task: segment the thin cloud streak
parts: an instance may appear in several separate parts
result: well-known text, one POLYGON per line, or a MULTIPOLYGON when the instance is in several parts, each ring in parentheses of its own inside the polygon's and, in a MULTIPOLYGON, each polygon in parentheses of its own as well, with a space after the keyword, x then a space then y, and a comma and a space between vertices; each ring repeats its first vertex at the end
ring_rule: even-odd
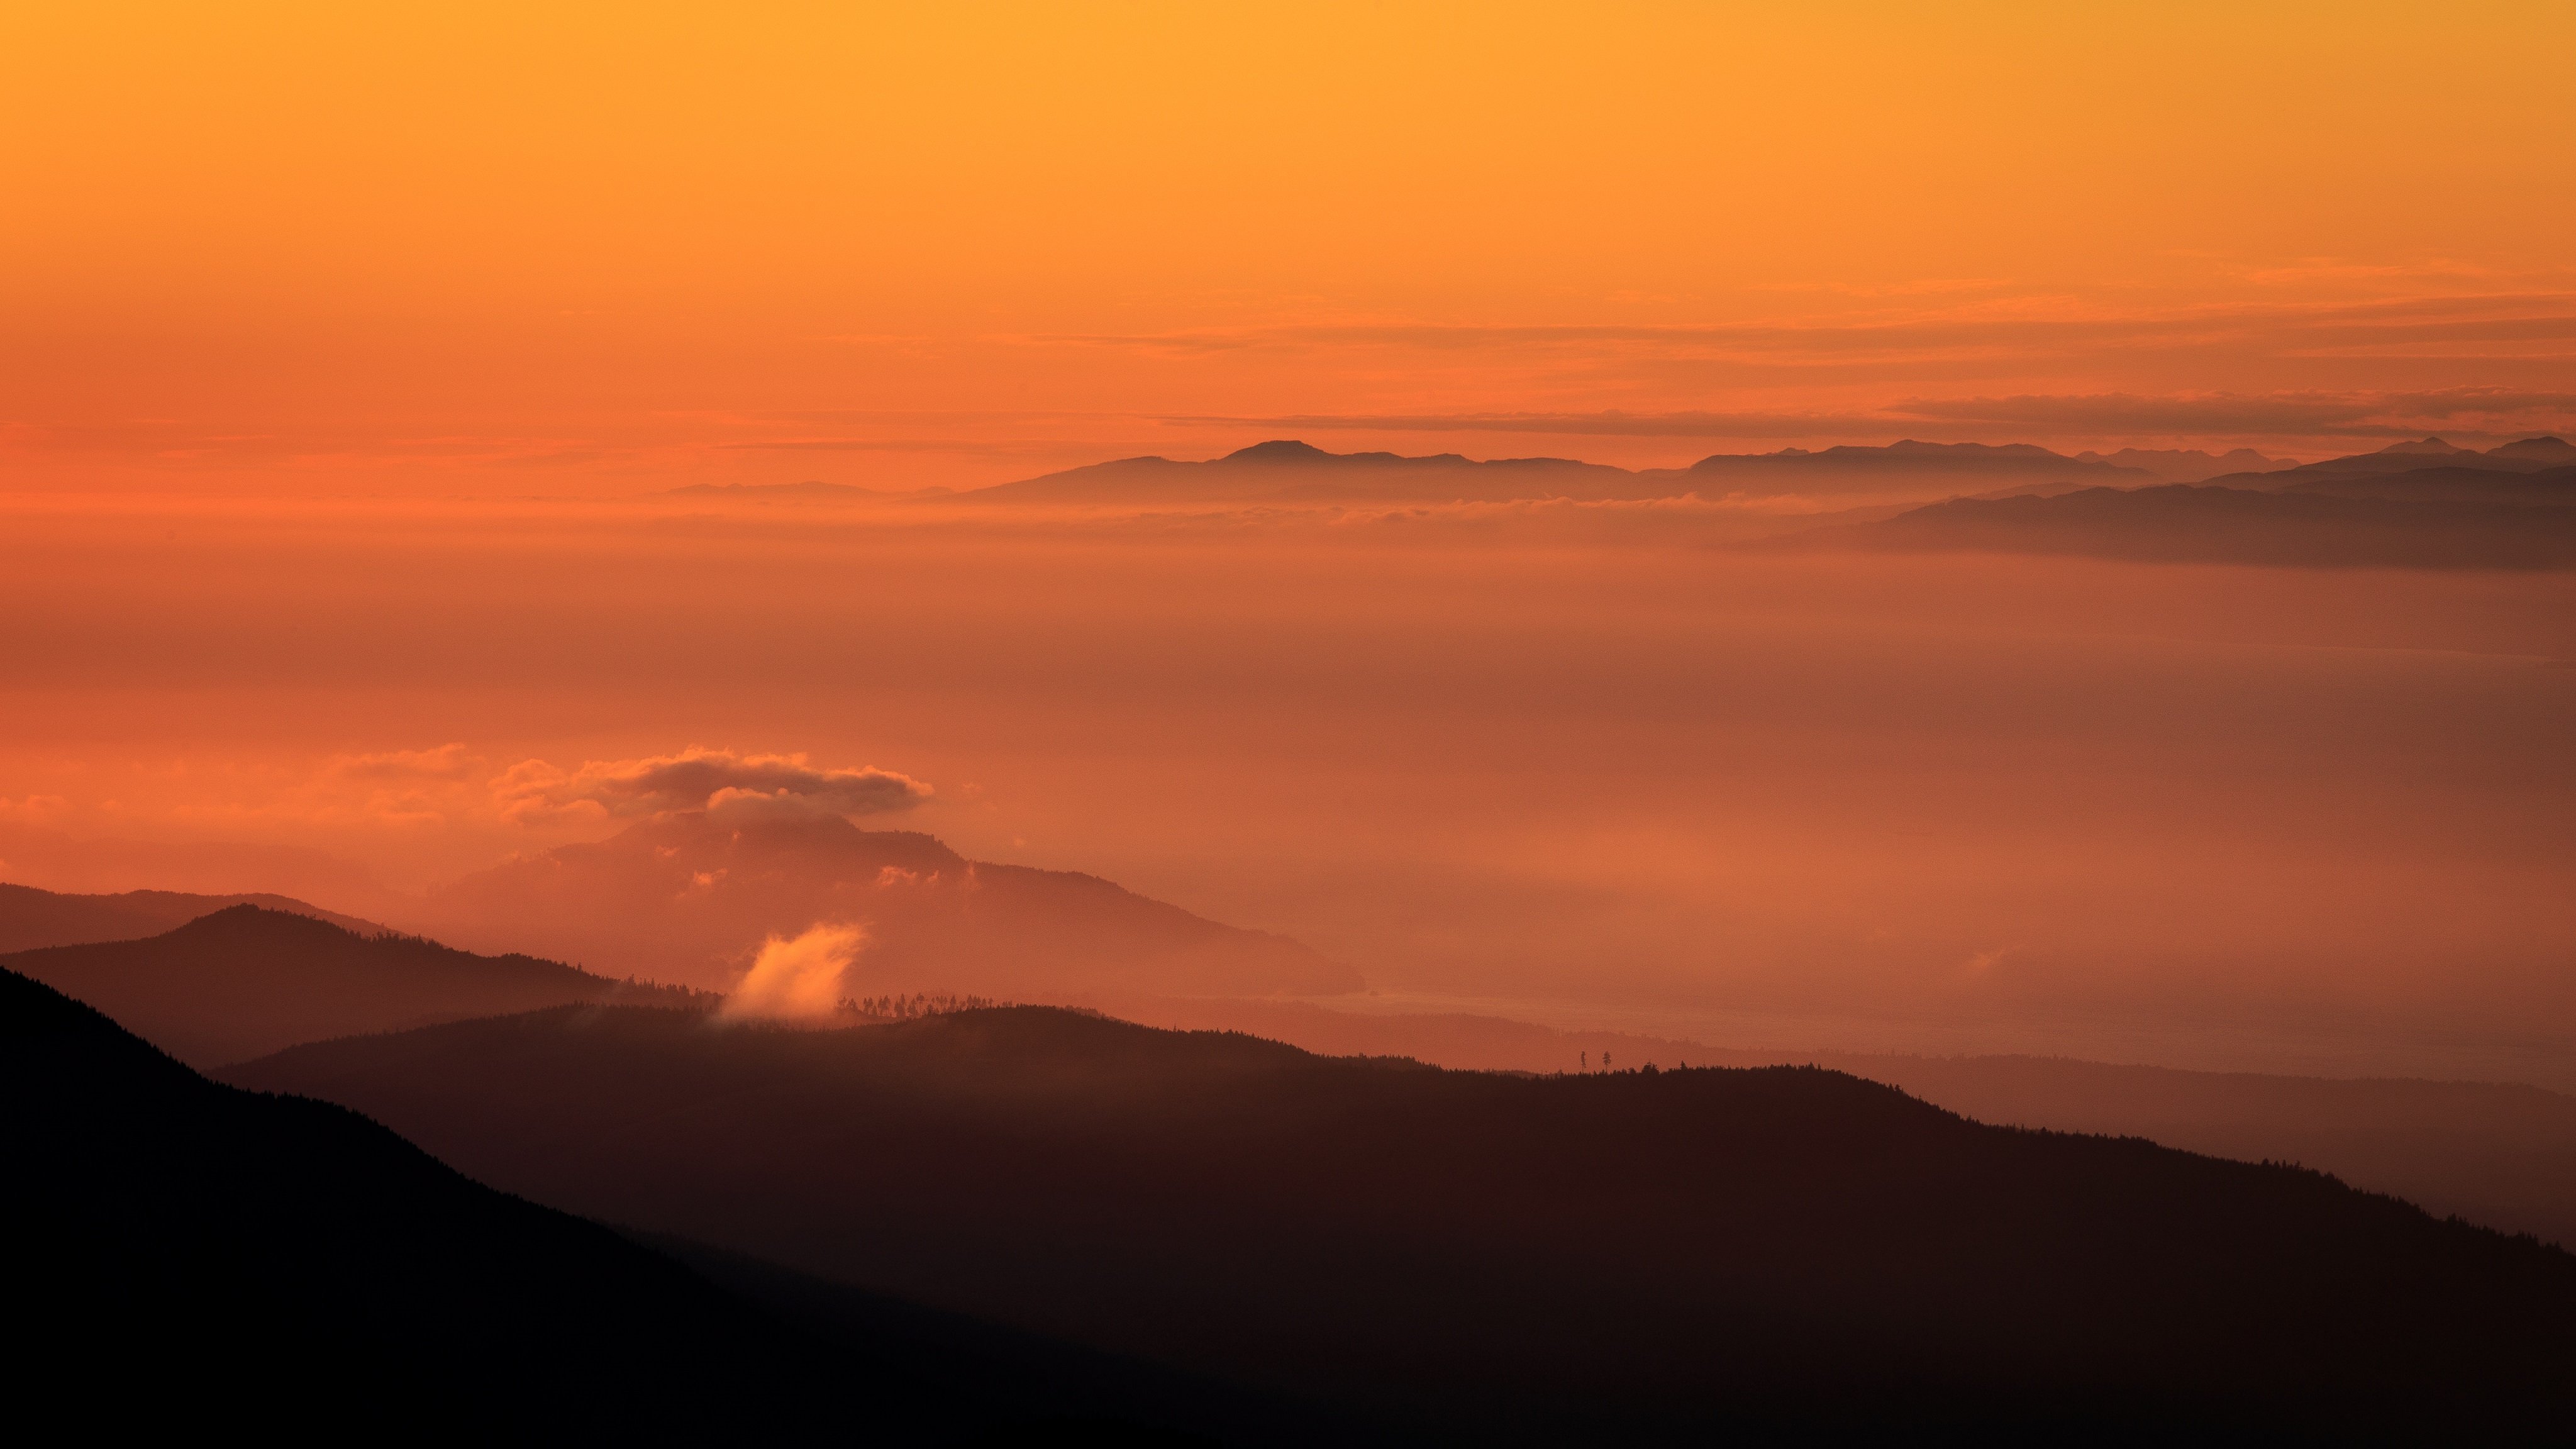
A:
POLYGON ((1907 399, 1873 412, 1715 411, 1554 413, 1285 414, 1260 417, 1172 416, 1156 420, 1172 426, 1307 430, 1710 438, 1772 438, 1794 436, 1872 436, 1925 423, 2107 435, 2154 433, 2227 435, 2280 434, 2363 439, 2418 435, 2428 427, 2459 424, 2484 432, 2546 432, 2566 428, 2576 416, 2576 392, 2465 387, 2415 392, 2146 395, 2115 393, 1907 399))
POLYGON ((1701 354, 1873 354, 1972 351, 1999 348, 2188 347, 2270 341, 2276 346, 2311 348, 2399 342, 2550 341, 2576 339, 2576 294, 2552 292, 2303 304, 2214 304, 2148 312, 2035 315, 2032 300, 1894 318, 1660 325, 1620 324, 1471 324, 1416 322, 1307 323, 1135 334, 1097 333, 1031 334, 1024 343, 1193 352, 1324 346, 1377 346, 1434 350, 1621 346, 1701 354))

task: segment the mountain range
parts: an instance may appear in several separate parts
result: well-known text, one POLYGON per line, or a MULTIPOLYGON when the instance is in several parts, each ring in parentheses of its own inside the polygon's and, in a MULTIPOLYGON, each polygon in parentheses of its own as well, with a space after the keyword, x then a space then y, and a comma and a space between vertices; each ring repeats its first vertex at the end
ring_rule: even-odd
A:
POLYGON ((179 1059, 203 1066, 241 1060, 301 1042, 568 1004, 622 1001, 711 1008, 715 998, 686 990, 612 979, 525 955, 479 956, 415 937, 357 930, 293 911, 239 903, 149 938, 51 946, 0 955, 0 966, 73 995, 179 1059))
POLYGON ((1558 458, 1474 460, 1455 454, 1405 456, 1384 452, 1334 454, 1296 440, 1272 440, 1203 462, 1144 457, 1096 464, 956 495, 972 503, 1142 507, 1224 503, 1280 505, 1481 502, 1552 498, 1586 501, 1660 499, 1695 493, 1705 498, 1815 496, 1856 503, 2002 489, 2153 483, 2157 473, 2101 461, 2071 458, 2031 445, 1940 444, 1904 441, 1882 447, 1847 446, 1746 455, 1714 455, 1682 469, 1628 469, 1558 458))
MULTIPOLYGON (((1713 1065, 1818 1064, 1891 1086, 1979 1121, 2148 1138, 2162 1144, 2244 1160, 2289 1160, 2480 1223, 2576 1246, 2576 1099, 2522 1085, 2404 1080, 2355 1081, 2190 1071, 2030 1057, 1931 1058, 1830 1052, 1758 1053, 1610 1031, 1571 1032, 1484 1016, 1341 1012, 1316 1001, 1098 994, 1091 998, 1121 1016, 1151 1025, 1239 1030, 1327 1055, 1400 1056, 1455 1068, 1554 1071, 1614 1051, 1622 1062, 1713 1065)), ((526 957, 477 958, 372 929, 332 930, 287 913, 280 909, 225 909, 155 939, 22 956, 159 1046, 206 1065, 327 1038, 579 1001, 642 1001, 710 1011, 718 997, 611 981, 526 957)), ((0 895, 0 932, 21 940, 103 898, 57 897, 20 887, 0 895)))
POLYGON ((242 1087, 313 1095, 362 1110, 481 1180, 551 1205, 729 1248, 845 1283, 1342 1408, 1423 1438, 1478 1443, 1782 1434, 2161 1441, 2224 1434, 2280 1442, 2500 1442, 2553 1435, 2576 1404, 2576 1256, 2429 1216, 2310 1172, 2197 1157, 2144 1142, 1984 1127, 1844 1074, 1810 1069, 1632 1071, 1531 1077, 1319 1056, 1237 1034, 1163 1032, 1068 1011, 1018 1007, 827 1031, 717 1026, 689 1012, 576 1007, 300 1047, 223 1073, 242 1087))
POLYGON ((1360 989, 1358 973, 1286 938, 1221 925, 1090 875, 968 860, 926 833, 861 829, 840 816, 824 814, 736 819, 683 810, 643 819, 605 842, 575 844, 505 862, 432 892, 410 921, 446 940, 485 950, 520 950, 713 989, 729 986, 768 935, 792 937, 822 922, 862 926, 866 941, 845 974, 847 996, 934 990, 1018 998, 1067 999, 1068 993, 1126 991, 1221 995, 1330 994, 1360 989))
POLYGON ((2353 496, 2349 479, 2321 480, 2269 490, 2175 484, 2133 489, 2094 488, 2046 497, 1956 498, 1879 521, 1817 529, 1755 545, 1768 548, 2054 554, 2149 562, 2217 563, 2261 566, 2551 570, 2576 567, 2575 469, 2527 473, 2446 471, 2470 484, 2436 483, 2411 496, 2402 488, 2416 473, 2371 474, 2363 496, 2353 496), (2512 501, 2496 501, 2494 480, 2503 477, 2523 491, 2512 501))
POLYGON ((0 882, 0 954, 43 947, 130 940, 157 935, 230 906, 246 905, 324 920, 359 934, 374 934, 385 929, 376 923, 322 909, 284 896, 264 893, 215 895, 158 890, 138 890, 112 894, 67 894, 0 882))

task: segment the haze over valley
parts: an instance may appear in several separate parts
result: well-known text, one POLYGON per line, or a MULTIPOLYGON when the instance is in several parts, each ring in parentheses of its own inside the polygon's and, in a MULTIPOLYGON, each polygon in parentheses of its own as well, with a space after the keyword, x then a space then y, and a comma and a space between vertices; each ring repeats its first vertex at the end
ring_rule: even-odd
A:
POLYGON ((0 1079, 23 1338, 6 1426, 36 1435, 1031 1445, 2560 1443, 2576 1397, 2576 150, 2563 145, 2566 6, 2154 9, 1359 4, 349 8, 20 7, 0 45, 1 182, 0 641, 0 1079))

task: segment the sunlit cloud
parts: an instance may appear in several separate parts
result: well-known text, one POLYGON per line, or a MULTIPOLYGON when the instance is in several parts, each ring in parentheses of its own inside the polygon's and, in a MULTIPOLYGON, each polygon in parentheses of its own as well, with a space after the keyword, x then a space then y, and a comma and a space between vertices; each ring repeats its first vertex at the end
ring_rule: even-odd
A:
POLYGON ((743 979, 728 996, 718 1014, 726 1019, 810 1020, 832 1014, 842 996, 842 974, 866 945, 867 934, 861 926, 820 922, 793 938, 769 935, 743 979))

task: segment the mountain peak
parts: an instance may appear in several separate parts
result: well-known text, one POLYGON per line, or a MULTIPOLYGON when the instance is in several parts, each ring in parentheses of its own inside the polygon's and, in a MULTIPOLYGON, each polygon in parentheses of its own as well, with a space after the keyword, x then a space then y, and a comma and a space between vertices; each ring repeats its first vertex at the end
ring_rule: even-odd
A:
POLYGON ((2522 439, 2489 449, 2487 456, 2518 459, 2531 459, 2552 462, 2576 461, 2576 446, 2554 435, 2541 435, 2522 439))
POLYGON ((1245 447, 1227 455, 1220 461, 1231 463, 1270 464, 1309 464, 1334 460, 1335 455, 1299 440, 1278 439, 1266 441, 1245 447))
POLYGON ((2436 436, 2429 436, 2421 440, 2393 443, 2377 451, 2387 454, 2415 454, 2444 455, 2465 453, 2472 450, 2459 448, 2436 436))

